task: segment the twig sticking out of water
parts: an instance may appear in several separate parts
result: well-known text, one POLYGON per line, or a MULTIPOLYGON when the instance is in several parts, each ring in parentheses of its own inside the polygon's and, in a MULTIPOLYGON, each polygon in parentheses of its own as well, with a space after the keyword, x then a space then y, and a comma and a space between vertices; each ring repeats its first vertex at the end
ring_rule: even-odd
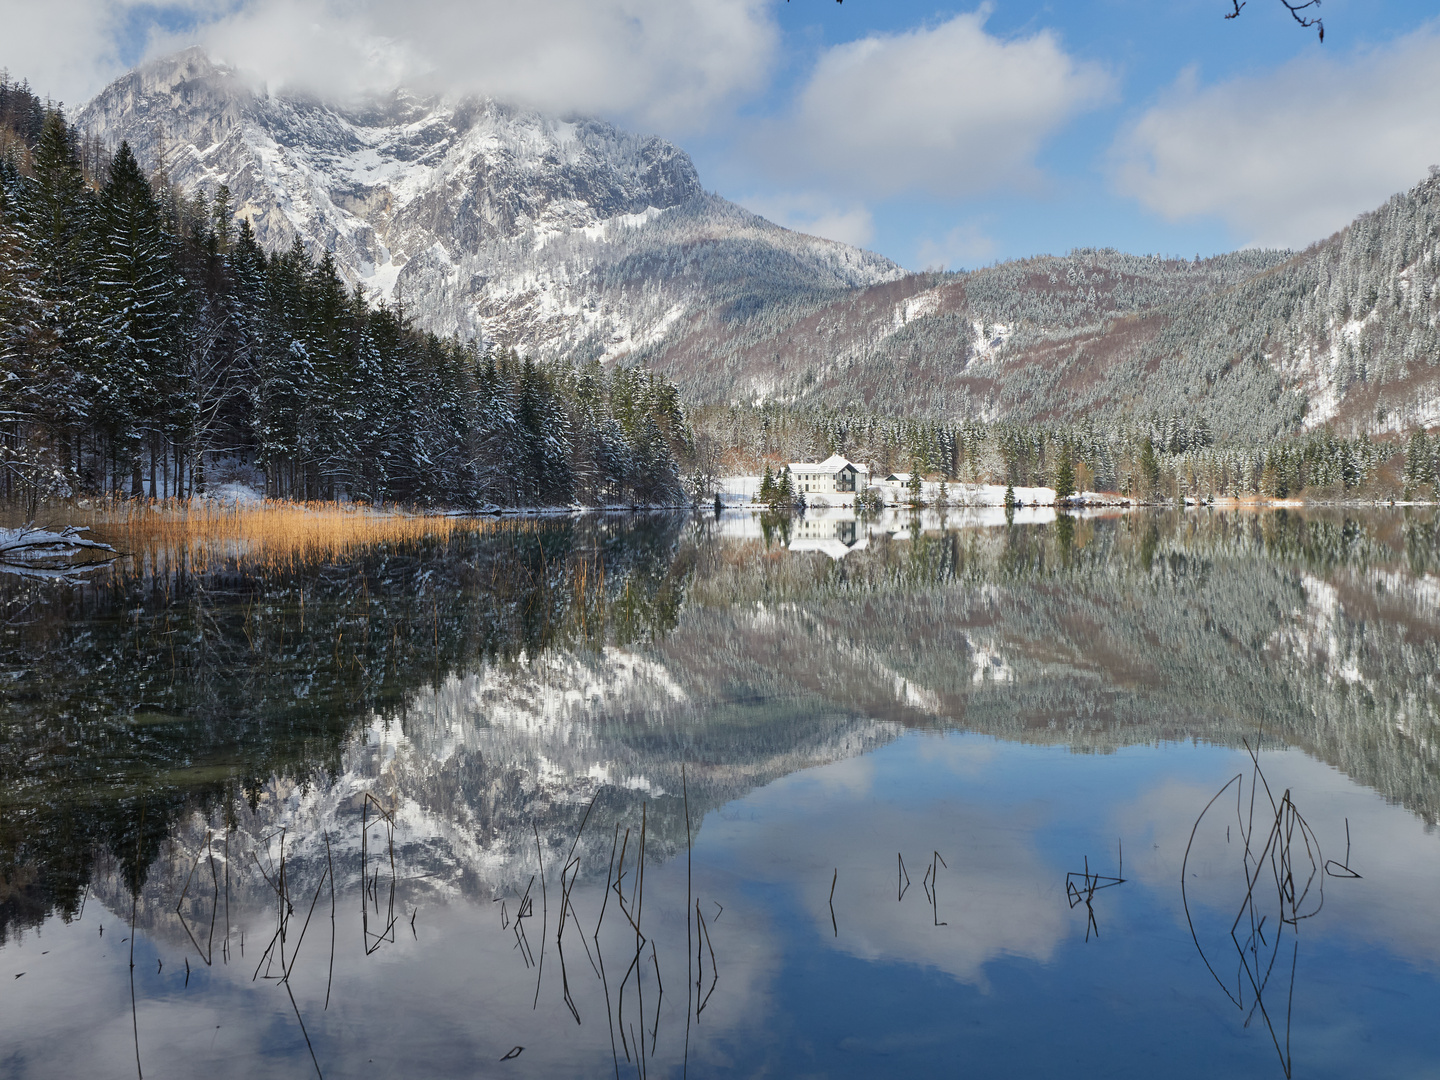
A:
POLYGON ((612 1045, 612 1059, 617 1080, 619 1080, 618 1055, 615 1040, 615 1018, 611 1008, 611 1002, 599 939, 599 933, 602 926, 609 894, 611 890, 611 877, 614 871, 615 857, 619 834, 619 824, 617 821, 612 842, 612 852, 602 902, 602 908, 593 937, 596 948, 596 957, 599 963, 599 970, 605 997, 607 1021, 612 1045))
MULTIPOLYGON (((138 1039, 138 1014, 134 978, 134 961, 135 931, 137 920, 139 886, 138 881, 132 885, 132 910, 131 933, 129 937, 129 972, 132 1003, 132 1023, 138 1079, 143 1080, 143 1076, 138 1039)), ((144 829, 145 807, 142 803, 139 827, 137 831, 136 856, 135 866, 138 879, 140 865, 141 845, 144 829)))
POLYGON ((533 901, 530 895, 535 879, 533 874, 520 901, 513 923, 516 940, 515 948, 519 950, 521 954, 527 969, 535 965, 534 959, 523 924, 523 920, 533 916, 533 901))
POLYGON ((538 827, 532 822, 536 842, 540 881, 542 889, 542 930, 541 934, 542 950, 539 963, 537 967, 537 984, 532 1009, 538 1008, 538 998, 541 981, 543 977, 543 962, 545 954, 545 936, 548 930, 548 903, 540 839, 538 835, 538 827))
POLYGON ((696 904, 696 913, 699 936, 709 951, 711 965, 712 979, 710 988, 701 1000, 700 996, 703 980, 703 967, 701 950, 697 942, 697 962, 698 968, 696 982, 696 1019, 697 1023, 718 982, 718 971, 712 942, 697 899, 696 904))
POLYGON ((288 980, 284 984, 305 1041, 320 1080, 323 1080, 323 1074, 320 1068, 314 1048, 304 1024, 288 980))
POLYGON ((1093 907, 1093 899, 1096 892, 1126 883, 1123 877, 1123 848, 1120 848, 1120 868, 1115 876, 1089 872, 1088 863, 1088 856, 1084 856, 1084 870, 1080 872, 1068 872, 1066 878, 1066 892, 1071 910, 1083 902, 1087 909, 1086 941, 1088 942, 1092 933, 1098 938, 1098 925, 1093 907))
POLYGON ((1286 789, 1277 801, 1260 766, 1258 752, 1245 742, 1252 761, 1248 811, 1245 807, 1245 773, 1239 773, 1228 780, 1203 808, 1193 827, 1181 868, 1182 902, 1198 953, 1219 986, 1236 1007, 1247 1014, 1246 1027, 1258 1011, 1269 1030, 1286 1078, 1292 1076, 1291 1029, 1300 922, 1315 916, 1324 905, 1324 877, 1359 878, 1349 866, 1348 821, 1346 863, 1333 864, 1324 860, 1318 839, 1286 789), (1200 940, 1188 898, 1189 858, 1203 820, 1232 786, 1235 790, 1235 818, 1244 844, 1240 858, 1247 885, 1228 933, 1238 961, 1234 991, 1221 978, 1200 940), (1286 998, 1283 1041, 1266 1002, 1266 992, 1279 959, 1287 926, 1293 936, 1290 977, 1286 998), (1267 866, 1274 891, 1273 907, 1266 904, 1269 889, 1256 889, 1267 866), (1262 802, 1257 819, 1257 796, 1262 790, 1269 807, 1268 815, 1262 802), (1271 915, 1276 916, 1269 937, 1265 929, 1271 915), (1247 1011, 1244 992, 1248 984, 1251 1002, 1247 1011))
POLYGON ((829 896, 829 907, 832 918, 832 929, 836 938, 838 938, 838 926, 833 905, 833 900, 836 883, 838 880, 838 867, 836 867, 832 878, 832 884, 829 896))
MULTIPOLYGON (((623 1017, 626 986, 632 973, 636 976, 636 991, 643 1032, 644 1015, 642 971, 641 966, 642 950, 647 940, 640 928, 643 911, 643 885, 648 825, 648 802, 642 802, 642 826, 636 860, 635 883, 632 888, 631 907, 633 914, 626 907, 623 893, 619 887, 619 875, 615 881, 619 906, 635 932, 635 952, 618 989, 617 1018, 622 1043, 628 1061, 633 1060, 637 1067, 637 1074, 643 1078, 646 1068, 643 1041, 635 1043, 637 1056, 632 1060, 630 1053, 630 1042, 634 1041, 633 1025, 630 1026, 630 1041, 626 1041, 626 1024, 623 1017)), ((622 847, 622 872, 623 877, 623 861, 624 851, 622 847)))
POLYGON ((690 908, 693 899, 692 878, 692 842, 691 825, 688 804, 688 787, 685 765, 682 761, 682 795, 684 806, 687 847, 687 902, 686 906, 687 920, 687 1004, 684 1052, 682 1067, 682 1079, 688 1076, 688 1048, 691 1019, 690 999, 688 989, 693 970, 693 966, 689 955, 692 942, 692 918, 690 908))
POLYGON ((327 875, 330 885, 332 931, 326 999, 324 1008, 327 1012, 333 983, 333 972, 336 938, 336 897, 333 862, 327 831, 323 833, 327 856, 327 875))
POLYGON ((225 908, 226 916, 224 941, 222 947, 222 958, 228 965, 231 928, 229 905, 230 895, 230 862, 228 849, 231 829, 227 828, 224 844, 225 886, 225 908))
POLYGON ((207 829, 205 841, 205 853, 196 857, 176 905, 176 913, 199 956, 207 966, 213 966, 213 937, 219 906, 219 884, 212 846, 212 833, 207 829), (206 949, 201 949, 182 911, 190 883, 200 862, 207 854, 209 858, 213 886, 212 913, 206 949))
POLYGON ((656 1048, 661 1004, 663 1000, 663 984, 658 963, 658 957, 656 945, 653 940, 651 944, 652 954, 652 963, 654 968, 657 984, 658 994, 655 1009, 655 1020, 652 1029, 652 1042, 651 1054, 653 1058, 656 1048))
POLYGON ((594 807, 601 789, 597 787, 596 791, 580 825, 561 873, 561 885, 562 893, 560 918, 557 933, 557 945, 562 940, 566 922, 566 913, 569 908, 571 891, 579 872, 580 860, 574 856, 589 817, 594 807), (567 871, 570 875, 568 885, 566 878, 567 871))
POLYGON ((327 875, 323 875, 317 884, 312 901, 300 934, 290 958, 284 969, 282 981, 288 982, 292 973, 309 924, 312 917, 321 892, 326 882, 327 875))
POLYGON ((607 877, 601 911, 594 934, 594 939, 598 947, 598 935, 602 925, 608 901, 608 897, 611 890, 611 878, 614 872, 616 850, 619 834, 619 825, 617 821, 612 842, 612 851, 609 868, 607 870, 607 877))
POLYGON ((897 852, 897 861, 898 865, 897 876, 897 902, 903 901, 903 897, 910 886, 911 881, 903 861, 903 855, 897 852))
POLYGON ((1325 872, 1333 877, 1355 879, 1360 879, 1362 876, 1349 867, 1351 847, 1350 831, 1347 816, 1345 820, 1346 834, 1346 855, 1343 862, 1337 862, 1333 860, 1327 860, 1324 865, 1325 872))
POLYGON ((932 851, 932 860, 927 866, 925 875, 922 879, 922 885, 928 902, 932 908, 932 921, 935 926, 946 926, 949 922, 938 920, 938 866, 945 866, 948 870, 948 866, 937 851, 932 851))
POLYGON ((938 870, 936 863, 949 869, 943 857, 939 856, 938 851, 933 851, 930 872, 930 877, 932 900, 932 914, 935 927, 948 925, 947 921, 938 920, 938 870))
MULTIPOLYGON (((362 861, 361 872, 362 894, 362 931, 366 955, 371 955, 385 942, 395 942, 394 933, 398 918, 395 909, 397 878, 394 850, 394 820, 372 793, 367 791, 362 804, 362 861), (368 870, 369 838, 368 808, 372 803, 387 825, 387 846, 390 876, 385 927, 377 934, 369 931, 369 905, 366 901, 366 875, 368 870)), ((368 888, 370 903, 374 905, 378 915, 378 876, 380 867, 378 863, 368 888)))

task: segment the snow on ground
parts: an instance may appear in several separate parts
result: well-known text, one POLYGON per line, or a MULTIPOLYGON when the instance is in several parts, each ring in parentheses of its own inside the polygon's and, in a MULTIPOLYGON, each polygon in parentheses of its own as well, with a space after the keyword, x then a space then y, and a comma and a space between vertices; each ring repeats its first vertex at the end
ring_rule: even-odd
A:
POLYGON ((263 493, 250 485, 239 481, 233 481, 224 484, 212 485, 206 493, 206 497, 222 503, 239 505, 262 502, 265 498, 263 493))
POLYGON ((23 526, 19 528, 0 528, 0 558, 9 560, 53 558, 56 554, 66 554, 81 549, 91 549, 107 552, 114 551, 109 545, 85 537, 81 534, 89 531, 88 527, 74 526, 58 531, 23 526))
MULTIPOLYGON (((946 484, 946 499, 951 507, 1004 507, 1006 489, 1005 485, 983 484, 967 484, 957 482, 946 484)), ((726 506, 739 506, 751 501, 757 496, 762 477, 753 475, 724 477, 717 482, 722 501, 726 506)), ((1056 500, 1055 489, 1048 487, 1014 487, 1014 496, 1017 503, 1024 506, 1052 506, 1056 500)), ((870 485, 887 504, 896 505, 909 502, 910 494, 905 485, 881 482, 870 485)), ((1114 494, 1087 492, 1075 500, 1091 504, 1111 504, 1119 502, 1121 497, 1114 494)), ((922 501, 929 506, 939 502, 941 485, 939 481, 925 481, 922 485, 922 501)), ((831 505, 847 505, 853 501, 853 496, 841 494, 816 496, 831 505)))
POLYGON ((63 580, 77 579, 96 567, 106 565, 117 555, 110 545, 83 536, 89 527, 72 526, 58 532, 25 526, 17 529, 0 528, 0 572, 29 578, 63 580), (88 552, 93 554, 88 561, 75 561, 77 556, 88 552))

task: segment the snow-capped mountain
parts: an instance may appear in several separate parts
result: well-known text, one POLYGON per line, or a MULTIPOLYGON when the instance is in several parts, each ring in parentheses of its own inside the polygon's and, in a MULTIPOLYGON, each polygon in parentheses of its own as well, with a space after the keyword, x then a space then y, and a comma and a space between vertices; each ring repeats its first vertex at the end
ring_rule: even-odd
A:
POLYGON ((402 303, 420 326, 580 362, 628 358, 660 369, 694 402, 771 400, 950 418, 1062 421, 1082 414, 1100 421, 1162 416, 1200 418, 1220 440, 1268 438, 1326 424, 1349 432, 1433 427, 1440 417, 1440 176, 1433 176, 1303 253, 1242 251, 1201 261, 1090 250, 1018 260, 967 273, 909 274, 882 256, 784 229, 704 190, 689 156, 663 139, 631 135, 597 119, 549 117, 482 98, 421 98, 406 92, 346 106, 256 86, 191 50, 147 65, 114 82, 78 116, 78 126, 112 146, 127 138, 145 165, 160 161, 184 189, 228 187, 264 245, 275 251, 300 240, 313 255, 331 249, 343 274, 374 298, 402 303))
POLYGON ((127 139, 143 163, 160 164, 184 190, 230 188, 238 214, 249 220, 263 246, 279 251, 299 239, 312 254, 332 250, 343 275, 374 298, 403 303, 420 324, 443 334, 478 335, 531 352, 614 359, 660 339, 685 312, 731 304, 749 311, 758 289, 766 295, 844 290, 902 276, 901 269, 881 256, 781 228, 705 191, 687 154, 661 138, 629 134, 596 119, 548 117, 484 98, 421 98, 403 91, 346 107, 291 93, 270 93, 192 49, 139 68, 112 84, 81 112, 77 124, 113 147, 127 139))

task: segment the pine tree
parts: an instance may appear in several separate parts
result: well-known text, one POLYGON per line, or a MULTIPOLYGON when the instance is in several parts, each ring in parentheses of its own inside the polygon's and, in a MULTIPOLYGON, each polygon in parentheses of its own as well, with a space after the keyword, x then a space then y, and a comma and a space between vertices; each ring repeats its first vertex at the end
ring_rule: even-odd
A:
POLYGON ((1055 483, 1057 500, 1065 500, 1075 494, 1074 470, 1069 443, 1062 445, 1061 453, 1056 466, 1055 483))
POLYGON ((1423 489, 1428 485, 1434 485, 1436 480, 1433 463, 1427 439, 1423 429, 1417 429, 1411 435, 1406 452, 1404 476, 1406 498, 1412 498, 1416 493, 1416 489, 1423 489))
MULTIPOLYGON (((547 365, 414 330, 402 307, 368 306, 361 291, 347 292, 331 255, 312 259, 300 242, 272 257, 262 252, 247 221, 236 220, 229 190, 182 192, 159 170, 148 180, 127 145, 110 160, 88 141, 81 162, 75 135, 58 112, 38 109, 20 152, 0 151, 0 497, 14 498, 22 479, 33 501, 41 474, 94 491, 144 493, 143 464, 149 461, 151 493, 186 495, 204 491, 207 462, 223 455, 263 469, 269 494, 294 498, 341 497, 467 506, 488 501, 524 505, 625 500, 675 504, 683 498, 679 461, 694 457, 694 433, 673 383, 640 369, 575 371, 561 361, 547 365), (106 171, 98 194, 88 186, 102 162, 106 171)), ((0 126, 15 127, 12 113, 0 110, 0 126)), ((0 75, 0 99, 11 85, 0 75)))
MULTIPOLYGON (((57 110, 46 111, 32 160, 32 177, 22 179, 11 171, 8 200, 16 236, 26 252, 18 262, 28 283, 28 313, 17 328, 23 378, 10 399, 29 425, 58 452, 62 468, 77 454, 81 437, 91 424, 97 381, 90 359, 90 348, 95 336, 88 261, 93 200, 87 190, 68 125, 57 110)), ((107 472, 92 479, 97 489, 107 487, 107 472)))
POLYGON ((767 461, 758 494, 758 501, 767 505, 771 505, 775 502, 776 496, 775 480, 770 466, 767 461))
POLYGON ((1140 494, 1142 498, 1149 497, 1154 491, 1158 484, 1160 476, 1160 468, 1152 440, 1148 436, 1143 441, 1138 463, 1139 472, 1143 487, 1140 494))
POLYGON ((131 496, 142 495, 141 460, 153 434, 163 431, 171 436, 188 434, 187 390, 183 367, 183 330, 185 285, 176 266, 170 240, 164 230, 159 206, 127 143, 122 144, 111 165, 109 180, 100 194, 96 217, 95 291, 98 304, 98 331, 94 352, 101 362, 96 418, 131 469, 131 496))

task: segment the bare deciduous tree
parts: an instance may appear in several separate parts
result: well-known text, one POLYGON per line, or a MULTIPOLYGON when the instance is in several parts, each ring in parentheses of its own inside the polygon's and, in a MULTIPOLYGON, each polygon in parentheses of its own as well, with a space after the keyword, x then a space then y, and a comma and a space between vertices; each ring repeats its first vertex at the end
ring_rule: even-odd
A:
MULTIPOLYGON (((1317 28, 1319 40, 1322 44, 1324 40, 1324 31, 1323 20, 1312 11, 1319 8, 1321 0, 1306 0, 1300 3, 1295 3, 1290 0, 1279 0, 1299 25, 1306 28, 1313 27, 1317 28)), ((1231 0, 1234 9, 1225 15, 1225 19, 1236 19, 1248 0, 1231 0)))

